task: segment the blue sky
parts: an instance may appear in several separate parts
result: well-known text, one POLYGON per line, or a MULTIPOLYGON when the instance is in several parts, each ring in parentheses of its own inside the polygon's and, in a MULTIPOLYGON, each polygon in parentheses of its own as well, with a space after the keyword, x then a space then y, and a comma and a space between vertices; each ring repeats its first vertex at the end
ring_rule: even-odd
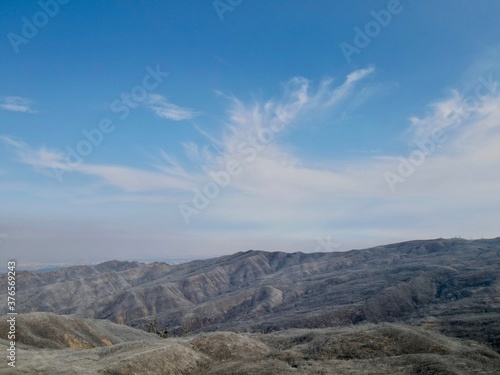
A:
POLYGON ((3 1, 0 5, 0 226, 1 254, 25 264, 93 261, 109 259, 165 259, 212 256, 250 249, 290 251, 330 251, 372 246, 409 239, 462 236, 468 238, 497 237, 500 220, 500 87, 500 4, 495 1, 309 1, 148 1, 112 1, 92 3, 75 0, 3 1))

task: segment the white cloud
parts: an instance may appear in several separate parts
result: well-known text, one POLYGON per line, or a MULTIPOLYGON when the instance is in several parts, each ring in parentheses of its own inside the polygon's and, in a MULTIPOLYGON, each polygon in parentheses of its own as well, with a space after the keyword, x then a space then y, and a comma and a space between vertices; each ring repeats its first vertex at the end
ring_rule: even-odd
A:
POLYGON ((414 139, 418 140, 430 138, 434 132, 439 131, 454 129, 460 125, 471 116, 473 115, 475 108, 466 108, 463 97, 458 91, 454 90, 452 93, 451 97, 445 100, 431 104, 432 111, 424 117, 420 117, 414 116, 410 118, 411 126, 408 132, 411 132, 414 139))
POLYGON ((118 188, 126 192, 148 192, 166 190, 185 190, 190 188, 191 184, 181 179, 172 177, 164 173, 145 171, 128 167, 101 165, 82 164, 74 168, 75 171, 93 176, 99 177, 105 182, 110 185, 118 188))
MULTIPOLYGON (((484 234, 493 234, 495 230, 491 221, 500 219, 489 207, 500 207, 500 163, 500 96, 493 93, 476 98, 454 91, 448 98, 430 105, 431 111, 424 116, 412 118, 408 130, 414 140, 425 138, 438 129, 445 133, 445 143, 397 187, 396 193, 391 193, 384 178, 384 172, 397 170, 402 158, 408 158, 412 149, 406 154, 395 156, 375 156, 352 162, 323 162, 321 166, 308 164, 297 158, 289 145, 284 144, 276 132, 272 142, 255 150, 255 156, 248 161, 238 153, 239 147, 256 138, 258 133, 274 124, 281 123, 288 125, 300 119, 306 124, 309 111, 324 110, 356 94, 352 85, 373 71, 369 69, 353 73, 338 87, 332 89, 331 80, 323 81, 316 92, 311 92, 311 82, 303 78, 294 78, 285 87, 284 99, 247 104, 233 98, 225 132, 215 146, 220 152, 205 154, 199 150, 208 148, 192 143, 188 145, 187 152, 200 163, 203 170, 216 172, 223 171, 228 160, 237 160, 243 169, 201 215, 195 218, 199 225, 210 223, 265 227, 272 231, 282 230, 288 233, 310 233, 328 223, 339 231, 341 236, 352 235, 356 227, 361 231, 386 233, 407 233, 411 237, 450 236, 461 233, 479 237, 482 224, 484 234), (484 215, 484 220, 478 220, 478 214, 484 215)), ((208 177, 197 185, 200 189, 209 181, 208 177)))
POLYGON ((432 137, 432 134, 437 131, 442 131, 450 134, 456 131, 465 124, 476 119, 481 118, 485 113, 495 109, 496 103, 496 99, 500 94, 495 76, 491 71, 491 67, 483 73, 475 71, 476 75, 475 81, 468 77, 466 87, 466 91, 460 92, 452 89, 450 97, 442 101, 430 104, 431 111, 422 117, 413 116, 410 119, 412 125, 409 130, 414 140, 420 140, 432 137))
MULTIPOLYGON (((213 144, 202 146, 189 142, 184 145, 188 157, 199 165, 198 171, 186 171, 175 157, 161 150, 160 155, 163 162, 155 166, 158 171, 149 171, 114 165, 100 165, 83 163, 72 166, 67 165, 64 160, 65 156, 63 152, 42 147, 35 149, 24 143, 8 137, 3 138, 4 143, 16 148, 19 161, 32 166, 41 172, 54 174, 54 165, 62 171, 85 174, 99 178, 102 183, 113 186, 127 193, 134 193, 164 191, 181 191, 190 192, 192 188, 204 183, 207 179, 206 172, 223 169, 228 159, 237 157, 241 163, 245 164, 238 148, 260 132, 272 125, 276 126, 287 125, 294 121, 302 114, 310 110, 316 110, 330 107, 332 103, 331 97, 335 92, 336 100, 342 100, 338 88, 330 88, 330 82, 321 84, 321 88, 315 93, 310 93, 309 82, 306 78, 297 77, 290 80, 285 86, 284 98, 277 100, 270 100, 262 105, 257 103, 246 105, 235 98, 231 98, 231 107, 228 113, 228 125, 225 134, 218 140, 199 129, 213 144)), ((274 175, 277 182, 286 185, 286 192, 288 197, 308 195, 305 190, 314 180, 320 191, 327 191, 330 184, 337 184, 345 190, 352 182, 347 178, 328 171, 324 172, 297 168, 282 169, 284 164, 291 166, 297 163, 296 158, 275 141, 257 152, 255 160, 251 163, 240 182, 235 181, 233 188, 239 189, 244 194, 259 195, 267 189, 257 185, 265 182, 265 170, 274 175)), ((346 84, 351 85, 374 70, 370 69, 348 77, 341 91, 347 96, 346 84)), ((166 100, 162 96, 152 95, 148 101, 150 105, 165 108, 166 100)), ((182 115, 178 114, 174 118, 181 119, 182 115)), ((276 195, 283 197, 277 190, 276 195)))
POLYGON ((155 113, 158 117, 171 120, 176 121, 188 120, 194 118, 197 114, 197 112, 189 108, 184 108, 177 105, 169 102, 166 98, 160 95, 156 94, 150 94, 146 102, 146 106, 155 113))
MULTIPOLYGON (((237 160, 242 168, 241 174, 231 177, 231 182, 192 223, 190 228, 208 230, 215 224, 220 232, 235 230, 242 232, 273 236, 277 238, 313 238, 330 234, 347 245, 372 238, 383 241, 462 234, 468 236, 492 235, 498 231, 500 200, 498 193, 500 181, 500 98, 498 94, 483 95, 471 106, 465 106, 467 96, 456 91, 442 101, 431 104, 429 113, 411 119, 408 130, 413 139, 423 139, 438 128, 445 133, 446 139, 441 148, 430 156, 392 193, 385 182, 384 172, 397 170, 402 158, 408 158, 409 154, 372 156, 354 161, 324 161, 320 164, 310 164, 298 158, 291 145, 284 143, 281 133, 307 122, 310 114, 329 109, 356 95, 356 85, 373 72, 373 67, 352 73, 337 87, 332 86, 332 80, 323 80, 315 91, 310 80, 295 77, 285 85, 283 97, 257 103, 247 103, 232 97, 221 137, 215 137, 199 129, 212 144, 208 146, 191 142, 184 144, 185 155, 195 165, 188 169, 181 164, 182 155, 172 155, 160 150, 161 163, 156 164, 157 171, 142 170, 121 166, 83 164, 74 168, 74 172, 93 176, 103 183, 121 189, 125 200, 154 201, 169 201, 173 223, 184 224, 175 204, 192 201, 194 187, 201 189, 212 179, 206 173, 224 171, 229 160, 237 160), (273 126, 284 125, 283 130, 272 133, 273 138, 267 145, 260 142, 253 146, 260 133, 273 126), (241 154, 242 144, 245 149, 254 148, 254 153, 241 154)), ((43 148, 32 150, 20 141, 3 137, 4 142, 19 149, 19 160, 36 167, 49 169, 54 160, 64 160, 59 152, 43 148)))
POLYGON ((40 171, 44 170, 54 163, 63 160, 64 156, 63 152, 48 149, 43 146, 37 149, 33 149, 26 143, 8 136, 0 136, 0 141, 16 149, 16 153, 19 161, 25 164, 31 165, 31 166, 40 171))
POLYGON ((6 144, 12 146, 19 148, 26 146, 26 144, 9 136, 7 136, 3 135, 5 136, 0 136, 0 140, 6 144))
MULTIPOLYGON (((115 187, 127 193, 152 192, 166 190, 191 192, 192 187, 201 186, 207 181, 207 172, 224 170, 228 160, 237 159, 245 169, 241 177, 232 182, 231 188, 239 190, 243 194, 254 199, 260 199, 263 195, 287 202, 297 198, 310 202, 309 198, 331 192, 334 185, 337 193, 357 190, 351 177, 333 171, 316 169, 299 166, 299 162, 288 149, 278 143, 279 132, 272 133, 274 138, 270 144, 258 146, 253 159, 249 164, 241 153, 241 147, 254 147, 249 144, 263 131, 269 132, 269 127, 286 127, 308 112, 327 109, 347 98, 354 84, 373 72, 373 67, 351 73, 339 87, 332 87, 332 80, 323 80, 317 92, 311 92, 310 81, 302 77, 294 77, 284 85, 284 98, 271 100, 262 104, 256 103, 248 105, 235 98, 231 98, 226 129, 221 137, 214 137, 197 128, 213 144, 209 145, 200 145, 190 142, 184 144, 186 156, 198 165, 198 171, 186 171, 175 157, 161 150, 160 155, 163 163, 156 165, 158 172, 113 165, 99 165, 83 163, 69 167, 64 161, 65 155, 61 152, 43 147, 34 150, 26 144, 4 136, 4 142, 16 147, 19 161, 32 166, 45 173, 52 173, 52 169, 55 165, 61 170, 75 172, 97 177, 104 183, 115 187), (267 184, 271 175, 275 185, 271 190, 267 184)), ((147 104, 160 115, 164 109, 169 113, 163 116, 179 120, 195 115, 189 110, 169 111, 173 108, 161 95, 151 95, 147 104)))
POLYGON ((375 71, 375 67, 370 67, 358 70, 348 75, 344 83, 333 91, 330 96, 330 100, 328 102, 329 105, 333 105, 338 103, 342 99, 349 93, 349 91, 353 89, 355 84, 359 81, 370 75, 375 71))
POLYGON ((68 165, 65 161, 65 153, 56 150, 52 150, 42 147, 35 149, 31 148, 28 144, 16 140, 7 136, 1 136, 0 141, 15 148, 18 157, 18 161, 31 166, 37 170, 45 174, 50 175, 55 178, 57 174, 62 172, 67 173, 71 172, 80 173, 100 178, 103 183, 113 186, 125 192, 146 192, 166 190, 172 191, 189 189, 191 185, 187 179, 173 176, 166 173, 147 171, 128 167, 109 165, 97 165, 84 163, 84 162, 73 165, 68 165))
POLYGON ((32 108, 32 101, 26 98, 19 97, 15 96, 8 96, 0 98, 0 108, 7 111, 24 112, 28 113, 30 112, 34 112, 32 108))

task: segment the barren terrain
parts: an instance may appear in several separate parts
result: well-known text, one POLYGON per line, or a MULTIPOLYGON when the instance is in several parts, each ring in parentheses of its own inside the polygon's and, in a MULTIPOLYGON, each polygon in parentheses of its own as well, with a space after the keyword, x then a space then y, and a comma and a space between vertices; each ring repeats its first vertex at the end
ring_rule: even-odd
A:
MULTIPOLYGON (((498 374, 500 342, 500 238, 486 240, 441 239, 400 243, 362 250, 328 253, 294 253, 247 251, 217 258, 180 264, 126 262, 112 261, 92 266, 76 266, 50 272, 19 272, 17 278, 18 336, 18 363, 23 373, 52 374, 247 374, 352 374, 445 374, 498 374)), ((0 327, 4 338, 7 328, 6 321, 0 327)))

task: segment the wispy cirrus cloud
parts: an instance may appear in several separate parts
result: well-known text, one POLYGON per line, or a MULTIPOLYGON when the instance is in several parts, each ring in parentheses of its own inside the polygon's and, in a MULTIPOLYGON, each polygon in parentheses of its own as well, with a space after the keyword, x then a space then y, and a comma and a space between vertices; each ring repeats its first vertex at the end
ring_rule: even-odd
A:
MULTIPOLYGON (((283 133, 290 129, 292 124, 299 126, 310 121, 310 116, 322 111, 330 111, 354 96, 353 92, 357 84, 375 71, 375 67, 369 67, 351 72, 340 85, 334 86, 332 78, 326 78, 320 81, 317 88, 312 87, 311 81, 304 77, 294 77, 283 84, 284 91, 281 98, 276 98, 261 102, 246 103, 232 96, 226 96, 229 100, 229 107, 227 111, 227 118, 220 136, 210 135, 200 128, 196 128, 210 143, 210 145, 200 145, 190 142, 184 144, 186 155, 193 161, 197 162, 205 171, 211 168, 223 166, 228 158, 238 158, 245 143, 252 143, 254 139, 265 133, 273 132, 269 129, 279 128, 280 130, 274 132, 274 138, 279 137, 279 133, 283 133)), ((277 139, 273 139, 270 143, 258 151, 258 158, 268 157, 280 159, 278 164, 283 165, 283 159, 296 160, 277 139)))
POLYGON ((479 117, 492 106, 494 107, 497 99, 500 93, 498 90, 498 75, 499 67, 495 61, 496 70, 490 67, 481 73, 479 71, 473 81, 469 76, 466 82, 465 90, 461 92, 455 89, 451 90, 451 93, 447 99, 432 103, 428 106, 432 109, 423 117, 413 116, 410 118, 411 126, 408 130, 414 140, 429 138, 434 132, 439 131, 450 133, 454 132, 468 122, 479 117))
POLYGON ((0 98, 0 109, 17 112, 33 113, 34 111, 32 108, 33 102, 29 99, 21 97, 15 96, 5 96, 0 98))
POLYGON ((350 74, 339 86, 333 86, 333 80, 323 80, 315 91, 310 80, 297 76, 285 84, 285 95, 280 99, 274 99, 261 103, 246 103, 232 97, 222 136, 205 135, 211 146, 190 142, 185 144, 185 155, 197 164, 206 175, 198 184, 199 190, 210 181, 209 173, 224 171, 229 162, 237 160, 243 171, 231 179, 231 183, 198 219, 202 222, 241 223, 248 225, 267 225, 271 228, 281 225, 288 230, 307 231, 304 220, 317 227, 328 221, 344 231, 348 225, 363 226, 388 230, 399 225, 398 220, 411 212, 415 227, 437 236, 446 235, 457 228, 465 228, 472 223, 455 215, 458 210, 484 210, 485 204, 500 205, 497 192, 500 182, 499 158, 500 126, 500 105, 498 92, 482 88, 480 97, 454 92, 443 100, 431 104, 431 110, 422 116, 411 117, 408 129, 414 139, 422 139, 438 129, 451 135, 439 151, 429 156, 413 175, 401 185, 396 195, 391 195, 383 177, 385 172, 398 167, 404 155, 378 155, 355 161, 323 161, 320 165, 301 160, 289 145, 277 133, 271 142, 264 144, 257 141, 259 133, 266 131, 274 124, 310 124, 310 114, 341 105, 356 96, 366 85, 358 90, 356 86, 373 72, 373 68, 367 68, 350 74), (439 233, 435 231, 444 220, 450 224, 439 233), (436 215, 436 220, 430 223, 429 218, 436 215))
POLYGON ((65 160, 66 155, 62 152, 57 150, 52 150, 45 147, 33 148, 26 143, 7 136, 0 136, 0 141, 15 148, 18 162, 31 166, 38 171, 56 178, 57 171, 60 170, 88 175, 99 179, 103 184, 115 187, 125 192, 133 192, 138 193, 142 192, 186 190, 191 186, 185 178, 178 178, 169 174, 162 172, 144 170, 123 166, 81 163, 74 165, 69 165, 65 160))
POLYGON ((198 113, 192 109, 179 106, 168 101, 164 96, 157 94, 150 94, 147 99, 145 103, 146 106, 155 113, 158 117, 171 120, 176 121, 188 120, 194 118, 198 113))
POLYGON ((434 132, 439 131, 452 130, 457 128, 463 121, 472 116, 474 111, 468 110, 464 105, 464 101, 463 96, 457 90, 453 90, 449 98, 430 104, 431 111, 423 117, 413 116, 410 118, 411 126, 407 132, 411 134, 412 138, 416 140, 425 139, 431 137, 434 132))
MULTIPOLYGON (((354 87, 358 82, 364 79, 370 75, 375 72, 375 67, 371 66, 366 68, 357 70, 349 74, 346 78, 343 84, 333 90, 331 90, 328 94, 329 99, 327 103, 329 105, 335 105, 347 95, 354 87)), ((328 84, 326 87, 328 88, 328 84)))
POLYGON ((64 153, 59 151, 49 149, 43 146, 37 149, 33 149, 26 143, 18 139, 5 135, 0 136, 0 141, 7 145, 12 147, 16 150, 17 160, 24 164, 30 165, 38 170, 43 170, 53 163, 64 159, 64 153))
MULTIPOLYGON (((201 191, 208 181, 213 184, 213 173, 222 173, 230 161, 237 161, 243 171, 233 177, 226 188, 192 224, 196 228, 224 227, 253 228, 262 237, 269 229, 269 235, 292 233, 298 237, 315 237, 317 230, 327 230, 338 238, 346 240, 361 233, 388 238, 396 232, 403 236, 449 236, 462 231, 466 233, 494 233, 498 215, 491 207, 500 207, 498 192, 500 182, 498 161, 500 157, 500 99, 497 92, 482 90, 482 96, 464 112, 464 95, 457 92, 431 105, 430 110, 409 120, 408 131, 416 138, 423 137, 434 129, 441 129, 453 134, 439 150, 428 156, 411 177, 402 183, 393 195, 389 190, 383 176, 386 171, 396 169, 404 155, 379 154, 354 160, 327 160, 320 163, 302 159, 288 138, 275 132, 270 142, 258 141, 259 134, 264 134, 272 126, 284 125, 282 132, 292 131, 297 127, 310 124, 310 120, 317 112, 339 107, 358 95, 366 86, 362 81, 374 71, 371 67, 350 74, 336 86, 328 79, 315 86, 307 78, 296 77, 287 82, 282 96, 261 102, 246 102, 230 96, 227 115, 221 122, 221 134, 208 134, 204 129, 198 129, 207 139, 207 144, 190 141, 184 143, 184 153, 174 154, 169 150, 160 150, 156 165, 136 169, 127 166, 83 163, 72 170, 76 173, 89 176, 94 184, 116 187, 112 194, 126 197, 127 201, 161 201, 168 205, 170 224, 183 223, 176 205, 193 200, 193 187, 201 191), (476 223, 472 218, 478 215, 487 215, 476 223), (459 120, 460 126, 455 126, 454 120, 459 120)), ((44 148, 32 149, 17 139, 3 137, 3 142, 18 149, 18 160, 48 172, 56 159, 62 162, 62 153, 44 148)), ((97 191, 94 196, 88 195, 86 199, 107 199, 97 191)))
MULTIPOLYGON (((33 148, 24 142, 8 136, 1 136, 0 140, 16 149, 17 160, 45 174, 54 174, 54 170, 70 171, 98 178, 103 184, 112 186, 128 193, 167 191, 189 191, 206 180, 208 171, 223 167, 229 158, 241 157, 238 149, 242 144, 272 125, 288 125, 308 111, 329 108, 346 98, 355 83, 373 72, 373 67, 351 73, 339 87, 332 87, 331 80, 325 80, 320 83, 320 88, 315 91, 311 89, 309 80, 302 77, 294 77, 284 84, 284 97, 267 101, 262 104, 256 103, 248 104, 232 97, 228 111, 228 117, 222 136, 212 137, 201 129, 197 129, 211 141, 211 145, 198 145, 190 141, 184 144, 185 156, 196 165, 189 170, 184 168, 175 156, 160 149, 160 162, 153 166, 154 170, 145 170, 116 165, 82 163, 70 166, 65 161, 65 153, 59 150, 49 149, 45 147, 33 148)), ((293 165, 297 160, 275 141, 259 152, 258 159, 253 164, 259 168, 281 168, 284 160, 293 165)), ((151 95, 147 101, 148 107, 161 117, 177 120, 188 119, 196 115, 196 111, 179 107, 168 102, 162 95, 151 95)), ((329 174, 324 181, 333 181, 346 180, 340 177, 329 174)), ((260 188, 253 189, 249 183, 249 192, 260 191, 260 188)), ((256 182, 261 178, 256 175, 256 182)), ((277 174, 282 175, 278 169, 277 174)), ((241 189, 246 190, 242 184, 241 189)))

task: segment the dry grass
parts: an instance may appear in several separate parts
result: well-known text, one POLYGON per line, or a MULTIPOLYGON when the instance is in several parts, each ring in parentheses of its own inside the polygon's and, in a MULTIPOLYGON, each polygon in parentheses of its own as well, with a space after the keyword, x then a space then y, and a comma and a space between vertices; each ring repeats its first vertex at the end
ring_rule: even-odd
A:
MULTIPOLYGON (((138 374, 232 375, 241 374, 269 375, 292 374, 433 374, 458 375, 464 374, 497 374, 500 367, 500 355, 493 350, 476 342, 451 338, 426 328, 391 324, 370 324, 340 328, 310 329, 297 329, 265 334, 237 334, 229 332, 219 332, 188 337, 163 339, 141 332, 137 334, 143 339, 127 340, 133 329, 108 322, 88 320, 75 317, 50 316, 58 330, 65 328, 69 330, 78 328, 80 336, 87 337, 86 329, 99 334, 98 347, 87 349, 74 349, 71 341, 58 334, 50 334, 51 327, 36 327, 35 332, 42 332, 52 340, 62 339, 57 344, 65 349, 42 349, 20 343, 17 355, 17 373, 42 375, 71 374, 131 375, 138 374), (122 341, 107 347, 106 340, 122 341), (112 339, 103 333, 115 331, 112 339)), ((45 322, 46 315, 30 314, 29 318, 20 320, 21 326, 25 331, 32 328, 37 320, 45 322)), ((0 349, 5 351, 6 341, 0 339, 0 349)), ((6 367, 0 369, 0 374, 9 373, 6 367)), ((32 332, 30 337, 37 337, 32 332)))

